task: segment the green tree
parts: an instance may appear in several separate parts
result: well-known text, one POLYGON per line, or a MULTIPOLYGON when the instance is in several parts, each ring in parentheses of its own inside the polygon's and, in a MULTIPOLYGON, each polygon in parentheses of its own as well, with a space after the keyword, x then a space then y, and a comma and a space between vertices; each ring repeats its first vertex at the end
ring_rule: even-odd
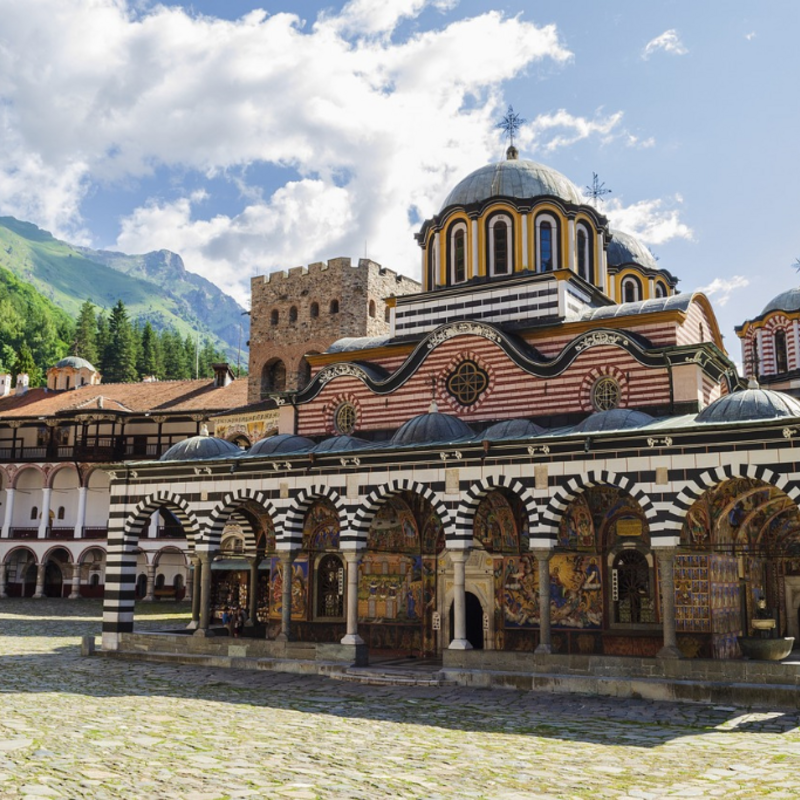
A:
POLYGON ((179 334, 172 329, 165 329, 161 334, 161 350, 163 362, 163 375, 165 379, 174 380, 190 378, 190 368, 183 342, 179 334))
POLYGON ((24 340, 19 349, 13 368, 13 379, 15 386, 18 374, 27 373, 29 377, 29 385, 32 387, 40 385, 41 373, 34 360, 32 350, 24 340))
POLYGON ((88 361, 93 365, 98 364, 100 359, 97 345, 98 335, 97 315, 94 306, 90 300, 86 300, 80 310, 76 324, 75 335, 71 349, 72 354, 88 361))
POLYGON ((149 321, 147 321, 144 326, 141 332, 141 347, 137 367, 140 377, 155 376, 159 378, 163 377, 163 368, 159 340, 149 321))
POLYGON ((102 369, 104 381, 110 383, 119 382, 126 383, 138 381, 138 376, 136 368, 136 345, 133 328, 122 300, 118 300, 110 315, 108 323, 108 342, 105 349, 102 369))

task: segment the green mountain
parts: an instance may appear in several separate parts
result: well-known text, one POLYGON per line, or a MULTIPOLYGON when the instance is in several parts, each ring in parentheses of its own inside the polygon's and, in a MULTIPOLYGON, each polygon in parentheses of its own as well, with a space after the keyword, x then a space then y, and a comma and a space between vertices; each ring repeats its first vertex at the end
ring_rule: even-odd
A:
POLYGON ((226 351, 235 364, 240 341, 242 348, 242 362, 246 364, 244 345, 248 338, 248 319, 241 306, 206 279, 187 271, 180 256, 165 250, 139 255, 130 255, 75 246, 59 240, 32 224, 9 217, 0 217, 0 265, 23 281, 31 284, 43 295, 74 318, 85 300, 90 300, 99 308, 111 309, 119 298, 123 301, 132 320, 149 321, 158 330, 172 327, 184 336, 198 332, 215 346, 226 351))

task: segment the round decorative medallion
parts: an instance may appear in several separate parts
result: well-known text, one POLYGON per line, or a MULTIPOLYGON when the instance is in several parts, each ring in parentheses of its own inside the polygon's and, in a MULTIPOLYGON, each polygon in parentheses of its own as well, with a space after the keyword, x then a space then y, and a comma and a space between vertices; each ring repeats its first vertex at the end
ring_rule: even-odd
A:
POLYGON ((594 385, 592 392, 592 404, 597 411, 607 411, 618 407, 620 402, 621 393, 619 384, 614 378, 608 377, 601 377, 594 385))
POLYGON ((447 378, 446 387, 450 395, 462 406, 470 406, 476 403, 489 386, 489 374, 473 360, 463 360, 447 378))
POLYGON ((344 435, 350 435, 355 431, 357 422, 357 409, 351 402, 342 402, 336 409, 334 413, 334 427, 337 433, 344 435))

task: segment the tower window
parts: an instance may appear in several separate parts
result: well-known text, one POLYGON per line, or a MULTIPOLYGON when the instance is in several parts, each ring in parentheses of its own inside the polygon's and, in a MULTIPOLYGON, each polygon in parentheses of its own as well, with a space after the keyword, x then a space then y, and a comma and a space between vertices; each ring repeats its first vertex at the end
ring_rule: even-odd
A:
POLYGON ((777 330, 774 336, 775 364, 777 373, 784 373, 788 371, 788 356, 786 334, 784 330, 777 330))
POLYGON ((331 314, 339 314, 339 303, 338 298, 330 301, 329 312, 331 314))
POLYGON ((536 235, 536 267, 538 272, 545 272, 552 271, 558 268, 557 227, 556 219, 549 215, 540 214, 536 219, 535 227, 536 235))
POLYGON ((312 302, 310 306, 310 318, 317 318, 319 315, 319 304, 316 302, 312 302))
POLYGON ((289 313, 289 323, 296 323, 298 315, 298 311, 296 306, 291 306, 289 313))
POLYGON ((637 278, 630 276, 623 279, 621 286, 623 302, 628 303, 638 302, 641 298, 641 285, 637 278))
POLYGON ((655 287, 655 298, 665 298, 667 295, 666 290, 664 286, 661 282, 656 282, 655 287))
POLYGON ((580 225, 577 232, 577 272, 580 277, 589 282, 592 280, 590 238, 585 227, 580 225))
POLYGON ((391 310, 389 306, 386 306, 385 311, 385 322, 390 324, 391 320, 391 310))
POLYGON ((760 357, 759 353, 758 340, 754 338, 751 345, 751 350, 752 366, 751 373, 754 377, 758 377, 760 369, 760 357))
POLYGON ((454 236, 454 282, 459 283, 466 280, 466 263, 465 240, 465 234, 463 230, 458 230, 454 236))
POLYGON ((270 322, 272 326, 277 326, 279 323, 279 313, 277 309, 272 309, 270 316, 270 322))
POLYGON ((369 315, 372 319, 376 317, 376 305, 374 301, 375 300, 370 300, 369 303, 368 311, 369 315))
POLYGON ((513 271, 512 256, 512 251, 513 230, 510 218, 504 215, 494 217, 489 221, 488 234, 489 271, 491 275, 506 275, 513 271))

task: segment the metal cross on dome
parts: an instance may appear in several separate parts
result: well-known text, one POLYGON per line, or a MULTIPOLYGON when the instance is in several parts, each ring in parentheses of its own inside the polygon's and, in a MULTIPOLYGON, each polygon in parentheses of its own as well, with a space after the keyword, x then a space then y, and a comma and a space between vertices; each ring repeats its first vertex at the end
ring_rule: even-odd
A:
POLYGON ((509 105, 506 113, 496 127, 503 129, 509 141, 509 146, 514 147, 514 135, 527 121, 518 114, 514 113, 513 106, 509 105))

